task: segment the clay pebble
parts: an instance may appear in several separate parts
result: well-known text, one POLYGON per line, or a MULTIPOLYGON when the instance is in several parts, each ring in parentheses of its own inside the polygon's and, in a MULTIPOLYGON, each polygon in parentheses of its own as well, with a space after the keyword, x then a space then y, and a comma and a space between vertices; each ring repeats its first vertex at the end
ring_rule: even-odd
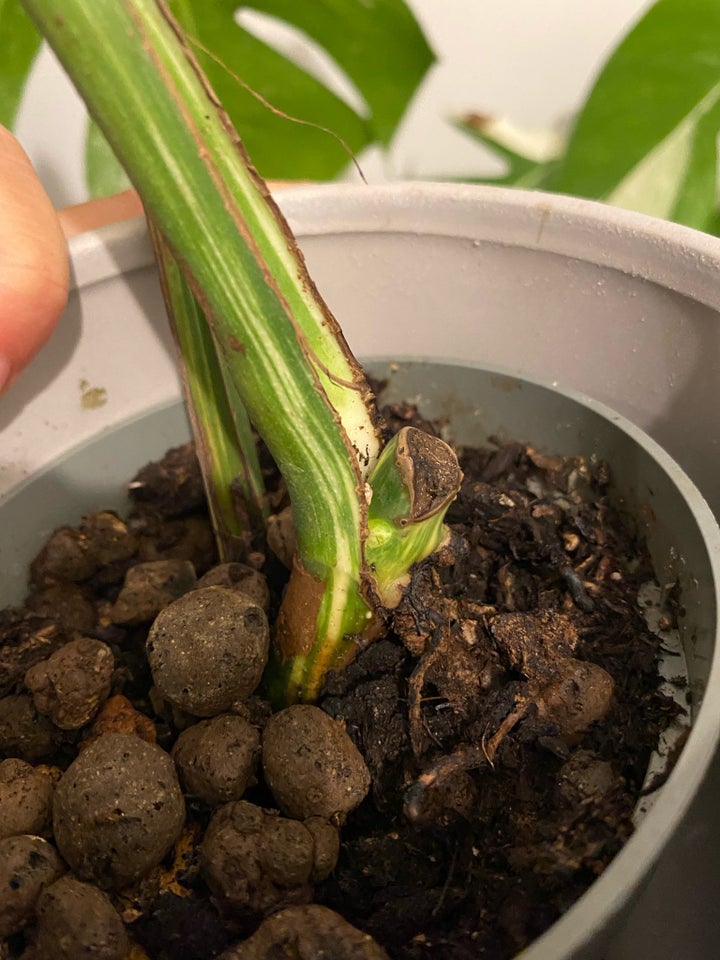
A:
POLYGON ((55 839, 64 858, 79 877, 97 882, 102 887, 120 888, 141 878, 162 860, 181 832, 185 819, 185 806, 173 763, 169 755, 157 746, 132 735, 109 733, 100 737, 82 752, 66 771, 56 788, 53 816, 55 839))
POLYGON ((162 609, 196 587, 196 575, 194 565, 188 560, 169 559, 139 563, 129 568, 117 599, 109 612, 109 617, 113 623, 125 625, 136 625, 152 621, 162 609))
POLYGON ((183 731, 179 736, 172 750, 172 755, 185 791, 212 805, 240 800, 248 786, 255 783, 255 771, 260 755, 260 734, 254 726, 242 717, 234 715, 223 715, 199 722, 183 731))
POLYGON ((33 836, 23 835, 0 839, 0 938, 5 938, 24 928, 33 918, 37 900, 44 887, 58 879, 66 870, 56 850, 47 840, 33 836))
POLYGON ((266 781, 280 809, 289 816, 301 819, 315 816, 342 821, 348 813, 360 804, 370 790, 371 776, 362 756, 346 732, 342 723, 334 719, 317 707, 302 704, 289 707, 273 715, 266 725, 263 736, 263 768, 266 781))
POLYGON ((259 571, 247 564, 236 562, 219 564, 208 571, 198 582, 198 587, 219 586, 234 590, 247 597, 262 608, 267 613, 270 601, 270 595, 266 577, 259 571))
POLYGON ((36 947, 40 960, 80 960, 85 957, 95 960, 122 960, 128 952, 129 940, 123 923, 108 897, 96 887, 66 875, 44 889, 38 899, 36 908, 37 924, 37 936, 36 947))
POLYGON ((147 643, 147 652, 154 682, 162 696, 180 709, 196 716, 211 717, 229 710, 234 702, 248 697, 259 684, 268 657, 269 631, 267 619, 262 608, 245 597, 226 588, 211 586, 188 593, 164 609, 152 624, 147 643))
POLYGON ((56 750, 61 734, 57 727, 46 717, 38 712, 31 697, 26 694, 18 694, 0 698, 0 750, 8 757, 19 757, 32 763, 50 758, 56 750))
POLYGON ((317 904, 288 907, 264 921, 253 936, 223 953, 218 960, 275 960, 280 957, 291 957, 295 960, 367 960, 388 960, 388 955, 369 935, 357 929, 332 910, 317 904))
POLYGON ((0 762, 0 839, 23 834, 40 835, 45 833, 50 823, 53 795, 53 782, 50 773, 35 768, 24 760, 12 758, 0 762))
POLYGON ((106 644, 93 638, 81 637, 64 645, 49 658, 33 666, 25 675, 25 684, 32 694, 35 705, 39 712, 49 717, 55 725, 64 730, 76 730, 90 722, 110 693, 112 676, 115 664, 112 652, 106 644))
POLYGON ((300 822, 271 813, 243 800, 219 807, 212 817, 201 846, 200 855, 201 872, 212 892, 225 906, 240 912, 242 916, 266 915, 289 903, 307 902, 312 898, 312 877, 323 878, 334 868, 340 841, 328 841, 330 831, 337 837, 337 830, 327 823, 327 835, 315 824, 311 828, 300 822), (333 849, 336 857, 330 857, 333 849))

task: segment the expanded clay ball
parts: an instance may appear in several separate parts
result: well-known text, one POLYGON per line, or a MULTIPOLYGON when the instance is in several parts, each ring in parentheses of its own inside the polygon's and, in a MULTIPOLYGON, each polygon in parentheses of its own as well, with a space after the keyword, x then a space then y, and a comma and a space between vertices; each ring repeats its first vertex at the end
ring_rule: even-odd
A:
POLYGON ((18 759, 8 759, 0 762, 0 839, 21 834, 43 834, 49 825, 53 798, 53 782, 49 773, 38 770, 25 761, 18 759))
POLYGON ((185 791, 213 805, 240 799, 249 785, 255 784, 255 771, 260 754, 260 735, 257 729, 244 718, 234 715, 223 715, 199 722, 183 731, 178 738, 171 752, 185 791))
POLYGON ((362 756, 346 732, 341 722, 335 720, 319 708, 311 705, 294 705, 274 714, 269 720, 263 733, 263 767, 266 780, 280 809, 289 816, 302 819, 314 816, 342 819, 364 799, 370 787, 371 776, 362 756))
POLYGON ((152 621, 162 609, 189 591, 195 588, 197 580, 194 566, 189 560, 169 559, 135 564, 127 570, 124 582, 116 601, 108 613, 113 623, 127 625, 136 625, 152 621))
POLYGON ((79 729, 92 719, 110 692, 112 675, 115 664, 112 652, 106 644, 95 639, 83 637, 66 643, 50 657, 29 669, 25 676, 25 683, 32 694, 37 711, 48 716, 60 728, 66 730, 79 729))
POLYGON ((56 842, 65 860, 81 878, 96 881, 101 887, 120 888, 142 877, 161 861, 181 832, 185 817, 185 806, 173 763, 169 755, 160 748, 133 735, 110 733, 100 737, 83 751, 67 770, 56 787, 53 818, 56 842))
POLYGON ((261 572, 246 564, 235 562, 230 562, 217 565, 209 570, 198 582, 198 587, 217 586, 226 587, 244 595, 260 606, 267 612, 270 601, 270 595, 266 577, 261 572))
POLYGON ((40 960, 79 960, 84 957, 94 960, 122 960, 128 952, 129 942, 123 922, 107 896, 95 886, 80 881, 70 876, 64 876, 43 890, 37 902, 36 910, 37 922, 37 952, 40 960))
POLYGON ((19 931, 32 920, 36 902, 44 887, 58 879, 64 873, 65 868, 55 848, 47 841, 35 836, 21 835, 0 840, 0 938, 5 938, 19 931))
MULTIPOLYGON (((334 867, 337 857, 332 862, 327 858, 332 845, 325 832, 321 832, 316 823, 312 831, 306 824, 270 813, 244 800, 219 807, 210 821, 200 849, 200 863, 202 875, 215 896, 243 915, 265 915, 289 903, 308 902, 312 895, 312 880, 326 877, 334 867)), ((326 823, 327 831, 337 835, 337 829, 326 823)), ((339 852, 339 838, 335 848, 339 852)))
POLYGON ((325 958, 335 960, 388 960, 388 955, 371 936, 357 929, 332 910, 317 903, 299 906, 291 906, 266 919, 251 937, 224 952, 218 960, 276 960, 281 957, 302 960, 325 958))
POLYGON ((162 610, 151 627, 147 643, 147 651, 154 682, 161 695, 177 707, 195 716, 212 717, 229 710, 234 702, 248 697, 259 684, 268 657, 269 633, 267 618, 261 607, 242 595, 223 587, 211 586, 188 593, 162 610))

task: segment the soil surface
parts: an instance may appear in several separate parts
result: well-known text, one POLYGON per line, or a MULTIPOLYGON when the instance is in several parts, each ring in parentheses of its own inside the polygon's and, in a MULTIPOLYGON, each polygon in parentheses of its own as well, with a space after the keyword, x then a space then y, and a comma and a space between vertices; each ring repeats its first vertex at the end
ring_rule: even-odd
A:
MULTIPOLYGON (((653 577, 645 549, 611 507, 607 495, 610 471, 603 463, 541 455, 518 443, 459 451, 465 482, 447 517, 451 535, 439 555, 418 568, 384 639, 370 645, 342 675, 331 675, 319 705, 355 743, 331 747, 362 766, 356 806, 345 817, 320 809, 296 811, 263 775, 258 755, 270 708, 256 695, 229 693, 219 711, 204 707, 189 715, 186 700, 154 688, 145 648, 152 618, 182 596, 250 586, 232 606, 258 636, 267 605, 271 623, 288 574, 278 560, 258 549, 241 565, 218 569, 196 461, 187 447, 144 469, 129 486, 135 504, 126 522, 106 511, 55 533, 33 564, 25 607, 0 613, 0 820, 16 835, 36 835, 31 843, 0 832, 14 870, 0 893, 0 956, 42 960, 79 905, 100 897, 90 954, 82 943, 61 954, 157 960, 309 956, 331 942, 334 956, 503 960, 512 957, 558 918, 600 874, 629 837, 651 750, 678 707, 658 691, 658 639, 646 626, 637 591, 653 577), (54 829, 58 838, 98 815, 72 806, 103 763, 103 791, 139 764, 151 780, 136 787, 137 795, 158 797, 146 818, 166 832, 138 880, 139 842, 116 799, 112 814, 128 864, 117 883, 93 873, 102 857, 93 849, 54 850, 51 794, 59 780, 54 829), (264 863, 272 844, 282 844, 281 866, 264 863), (27 895, 15 899, 18 870, 27 895), (60 880, 70 862, 78 879, 60 880), (237 765, 227 764, 228 750, 237 750, 237 765), (87 897, 83 883, 104 892, 87 897), (240 879, 231 845, 243 863, 240 879)), ((390 428, 422 423, 412 407, 397 406, 384 412, 390 428)), ((286 504, 278 482, 271 500, 279 513, 286 504)), ((137 830, 151 829, 136 815, 137 830)))

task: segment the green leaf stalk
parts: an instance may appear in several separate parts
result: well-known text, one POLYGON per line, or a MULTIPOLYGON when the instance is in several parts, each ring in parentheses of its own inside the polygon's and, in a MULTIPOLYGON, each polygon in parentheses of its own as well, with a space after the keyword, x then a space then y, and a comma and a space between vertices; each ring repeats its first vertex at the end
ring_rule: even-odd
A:
MULTIPOLYGON (((179 265, 212 334, 222 374, 270 450, 286 482, 292 505, 297 547, 294 568, 277 629, 276 689, 283 700, 316 697, 326 670, 343 665, 356 648, 377 633, 384 603, 376 572, 365 556, 372 475, 381 449, 371 391, 336 322, 316 290, 292 234, 247 155, 163 0, 22 0, 25 7, 60 58, 137 191, 168 255, 160 263, 179 265)), ((430 523, 436 533, 422 539, 422 552, 439 537, 437 515, 414 519, 412 526, 430 523)), ((449 497, 453 497, 460 480, 457 466, 449 497)), ((191 351, 206 348, 197 340, 191 351)))

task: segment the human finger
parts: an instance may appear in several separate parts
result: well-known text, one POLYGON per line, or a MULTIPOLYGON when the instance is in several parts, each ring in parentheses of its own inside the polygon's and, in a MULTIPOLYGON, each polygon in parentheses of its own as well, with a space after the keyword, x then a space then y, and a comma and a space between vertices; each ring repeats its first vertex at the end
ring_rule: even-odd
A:
POLYGON ((66 304, 69 285, 67 248, 57 215, 25 152, 9 131, 0 126, 0 391, 7 387, 49 337, 66 304))

